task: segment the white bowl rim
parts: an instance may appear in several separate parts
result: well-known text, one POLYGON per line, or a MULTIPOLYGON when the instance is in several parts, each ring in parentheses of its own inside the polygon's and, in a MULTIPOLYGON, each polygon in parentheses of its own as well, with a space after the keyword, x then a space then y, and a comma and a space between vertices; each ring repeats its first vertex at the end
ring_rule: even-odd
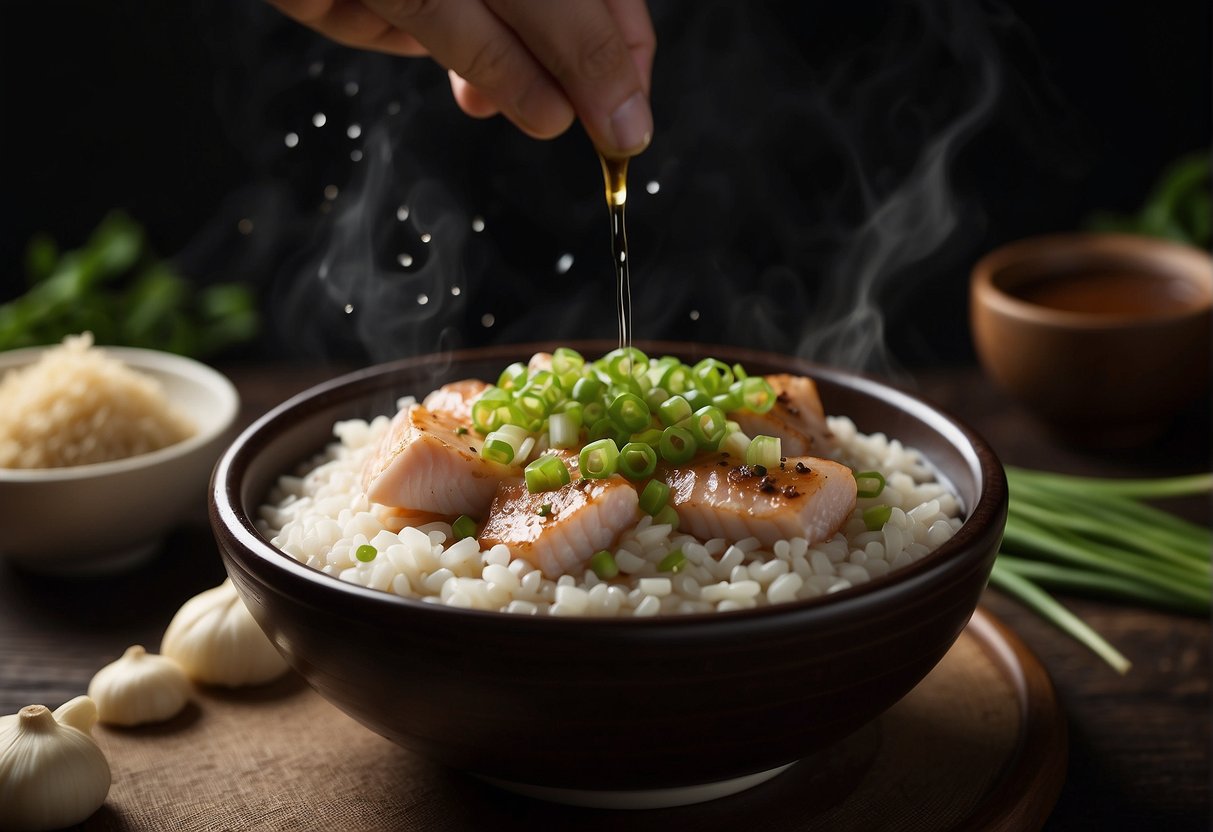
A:
MULTIPOLYGON (((192 358, 164 351, 140 348, 100 345, 97 349, 137 370, 154 371, 179 377, 205 389, 219 404, 217 417, 205 424, 197 425, 198 430, 190 437, 166 447, 131 457, 76 466, 34 469, 0 468, 0 483, 44 483, 97 478, 147 468, 182 457, 211 442, 231 427, 239 411, 240 402, 237 390, 228 378, 207 364, 192 358)), ((48 350, 59 344, 23 348, 0 352, 0 371, 28 365, 48 350)))

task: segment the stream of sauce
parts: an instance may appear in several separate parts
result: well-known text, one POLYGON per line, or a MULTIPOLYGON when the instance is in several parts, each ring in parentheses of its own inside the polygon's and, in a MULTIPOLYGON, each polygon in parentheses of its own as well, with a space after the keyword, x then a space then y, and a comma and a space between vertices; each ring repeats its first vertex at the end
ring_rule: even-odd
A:
POLYGON ((632 344, 632 317, 628 251, 624 213, 627 194, 626 180, 627 176, 628 158, 609 158, 599 153, 604 176, 606 199, 610 215, 612 251, 617 281, 617 308, 620 348, 630 348, 632 344))

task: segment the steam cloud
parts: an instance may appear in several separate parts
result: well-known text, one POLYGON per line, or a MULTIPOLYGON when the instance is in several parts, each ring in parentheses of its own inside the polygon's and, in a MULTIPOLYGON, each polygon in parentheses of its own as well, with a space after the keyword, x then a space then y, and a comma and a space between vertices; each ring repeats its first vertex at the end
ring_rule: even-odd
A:
MULTIPOLYGON (((994 112, 1003 82, 996 30, 1012 25, 996 6, 927 1, 876 5, 879 24, 844 38, 823 19, 808 33, 787 24, 808 17, 798 4, 776 4, 652 4, 660 40, 653 95, 657 124, 654 146, 632 163, 628 217, 636 337, 728 342, 791 352, 825 363, 890 375, 898 366, 885 352, 884 321, 889 303, 902 303, 904 315, 931 315, 921 289, 940 275, 911 267, 971 244, 982 223, 979 205, 954 193, 952 174, 958 154, 994 112)), ((614 284, 601 179, 591 147, 577 131, 548 144, 527 140, 506 123, 471 121, 453 108, 443 73, 428 62, 386 58, 337 47, 266 10, 230 7, 224 24, 247 34, 244 66, 259 65, 257 77, 235 70, 222 92, 239 141, 255 148, 254 164, 264 177, 232 203, 256 229, 244 243, 246 272, 257 272, 281 337, 295 353, 320 356, 360 353, 373 361, 479 343, 614 336, 614 284)))

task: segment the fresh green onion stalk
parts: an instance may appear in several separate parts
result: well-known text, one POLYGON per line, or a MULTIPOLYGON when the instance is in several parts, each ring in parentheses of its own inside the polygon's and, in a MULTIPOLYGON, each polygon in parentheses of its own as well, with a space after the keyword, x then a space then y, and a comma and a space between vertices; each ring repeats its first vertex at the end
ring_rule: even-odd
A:
POLYGON ((1056 589, 1117 601, 1138 603, 1184 614, 1209 616, 1213 591, 1210 561, 1213 538, 1209 528, 1190 523, 1144 501, 1213 493, 1213 473, 1155 479, 1096 479, 1008 467, 1009 513, 1003 541, 990 583, 1017 599, 1102 657, 1121 674, 1129 670, 1129 661, 1046 591, 1056 589))

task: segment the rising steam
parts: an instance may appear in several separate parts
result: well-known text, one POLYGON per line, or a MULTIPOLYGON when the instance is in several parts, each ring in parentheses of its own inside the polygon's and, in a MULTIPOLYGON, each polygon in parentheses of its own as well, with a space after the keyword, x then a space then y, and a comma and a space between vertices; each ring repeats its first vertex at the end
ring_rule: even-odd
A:
MULTIPOLYGON (((628 214, 636 336, 735 343, 796 353, 829 364, 892 375, 898 364, 884 350, 888 304, 900 303, 902 315, 930 317, 917 289, 942 279, 923 265, 950 251, 968 251, 981 227, 981 208, 952 185, 958 153, 988 120, 998 101, 1003 74, 996 31, 1009 21, 997 8, 961 0, 941 2, 876 3, 884 18, 858 32, 833 31, 827 17, 807 33, 788 23, 808 18, 800 4, 787 4, 788 21, 764 3, 652 3, 660 41, 653 93, 657 127, 653 146, 632 164, 628 214)), ((244 51, 262 57, 257 78, 237 73, 225 91, 239 140, 251 146, 262 179, 234 202, 256 230, 259 279, 276 323, 276 337, 306 355, 357 354, 373 361, 479 343, 614 336, 614 288, 601 179, 592 149, 577 130, 552 143, 531 142, 500 121, 474 122, 455 110, 442 72, 427 61, 387 58, 337 47, 263 8, 229 24, 256 42, 244 51)))

